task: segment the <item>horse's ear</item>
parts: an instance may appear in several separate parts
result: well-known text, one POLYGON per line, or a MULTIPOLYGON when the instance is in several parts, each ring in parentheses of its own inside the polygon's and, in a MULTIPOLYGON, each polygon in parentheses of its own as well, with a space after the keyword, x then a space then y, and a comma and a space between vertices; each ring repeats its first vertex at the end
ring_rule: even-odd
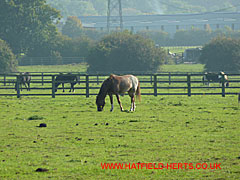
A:
POLYGON ((114 77, 114 75, 112 73, 109 77, 110 80, 111 78, 111 81, 114 77))

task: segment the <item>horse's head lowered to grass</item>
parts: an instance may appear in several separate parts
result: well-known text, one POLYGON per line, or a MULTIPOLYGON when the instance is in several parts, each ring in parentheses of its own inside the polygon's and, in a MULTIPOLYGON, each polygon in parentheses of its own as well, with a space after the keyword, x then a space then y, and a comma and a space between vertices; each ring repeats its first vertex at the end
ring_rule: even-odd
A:
POLYGON ((97 108, 98 111, 102 111, 105 105, 105 98, 109 92, 111 88, 112 84, 111 79, 112 81, 111 77, 111 76, 105 80, 101 86, 100 90, 96 98, 96 102, 97 108))
POLYGON ((104 81, 97 96, 96 101, 97 109, 98 111, 102 111, 105 105, 105 99, 107 95, 109 95, 111 104, 111 110, 109 111, 113 111, 113 100, 112 95, 116 95, 118 102, 120 106, 121 111, 123 111, 123 108, 120 100, 119 95, 124 94, 127 92, 131 98, 131 106, 130 111, 134 111, 136 106, 135 105, 135 95, 137 95, 140 101, 141 92, 140 91, 140 84, 138 78, 132 75, 117 76, 112 74, 104 81))

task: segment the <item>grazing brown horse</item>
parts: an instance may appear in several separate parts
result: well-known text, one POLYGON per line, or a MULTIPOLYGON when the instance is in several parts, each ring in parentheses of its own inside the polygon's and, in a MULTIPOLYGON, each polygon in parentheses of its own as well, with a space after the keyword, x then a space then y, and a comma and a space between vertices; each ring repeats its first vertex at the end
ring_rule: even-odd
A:
POLYGON ((127 92, 131 98, 131 107, 130 111, 135 111, 136 106, 135 105, 135 96, 136 94, 140 102, 141 97, 140 86, 140 84, 138 78, 132 75, 117 76, 117 75, 112 74, 104 81, 101 87, 96 99, 97 109, 98 111, 102 111, 104 107, 105 103, 105 99, 107 95, 109 95, 111 104, 111 110, 109 111, 113 111, 113 95, 116 95, 118 102, 120 106, 121 111, 123 111, 123 108, 120 99, 119 95, 122 95, 127 92))

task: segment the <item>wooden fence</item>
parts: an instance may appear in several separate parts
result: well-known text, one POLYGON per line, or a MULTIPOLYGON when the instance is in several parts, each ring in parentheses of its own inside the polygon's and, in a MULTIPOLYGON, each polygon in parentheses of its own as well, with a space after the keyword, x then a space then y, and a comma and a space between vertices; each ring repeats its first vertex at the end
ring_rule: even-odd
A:
MULTIPOLYGON (((141 86, 142 95, 151 95, 155 96, 162 95, 185 95, 189 96, 196 95, 221 95, 221 96, 238 94, 240 91, 240 74, 228 74, 230 86, 225 88, 225 84, 224 80, 220 83, 211 83, 211 86, 204 84, 202 80, 203 74, 201 73, 159 73, 157 74, 134 74, 139 78, 141 86)), ((76 95, 89 97, 97 94, 102 82, 110 75, 108 74, 85 74, 71 73, 79 76, 79 80, 75 87, 76 92, 74 93, 64 92, 66 93, 61 92, 61 87, 60 85, 57 92, 55 92, 55 83, 61 82, 54 79, 58 73, 50 72, 52 73, 37 73, 31 72, 31 91, 27 91, 26 87, 21 91, 19 79, 19 74, 0 74, 0 96, 16 96, 19 98, 22 96, 52 96, 53 99, 57 96, 71 95, 78 96, 76 95)), ((69 87, 64 89, 70 89, 70 85, 69 87)))

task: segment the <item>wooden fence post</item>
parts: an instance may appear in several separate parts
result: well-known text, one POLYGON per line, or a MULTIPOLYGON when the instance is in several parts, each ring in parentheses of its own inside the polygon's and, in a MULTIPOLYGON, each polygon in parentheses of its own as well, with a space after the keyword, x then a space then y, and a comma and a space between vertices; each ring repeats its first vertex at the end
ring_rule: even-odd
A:
POLYGON ((88 99, 89 95, 89 75, 86 75, 86 96, 88 99))
POLYGON ((155 73, 154 78, 154 96, 157 96, 157 75, 155 73))
POLYGON ((21 94, 20 96, 20 77, 18 74, 16 77, 16 88, 17 94, 17 98, 20 98, 21 94))
POLYGON ((97 85, 99 85, 99 75, 97 75, 97 85))
POLYGON ((187 79, 188 93, 189 98, 191 95, 191 75, 189 74, 187 74, 187 79))
POLYGON ((44 73, 40 73, 42 74, 42 87, 44 84, 44 73))
POLYGON ((225 97, 225 79, 223 74, 221 79, 222 85, 222 97, 225 97))
POLYGON ((171 85, 171 72, 169 72, 169 85, 171 85))
POLYGON ((52 98, 55 98, 55 75, 52 75, 52 98))
POLYGON ((6 86, 6 75, 4 75, 4 86, 6 86))

